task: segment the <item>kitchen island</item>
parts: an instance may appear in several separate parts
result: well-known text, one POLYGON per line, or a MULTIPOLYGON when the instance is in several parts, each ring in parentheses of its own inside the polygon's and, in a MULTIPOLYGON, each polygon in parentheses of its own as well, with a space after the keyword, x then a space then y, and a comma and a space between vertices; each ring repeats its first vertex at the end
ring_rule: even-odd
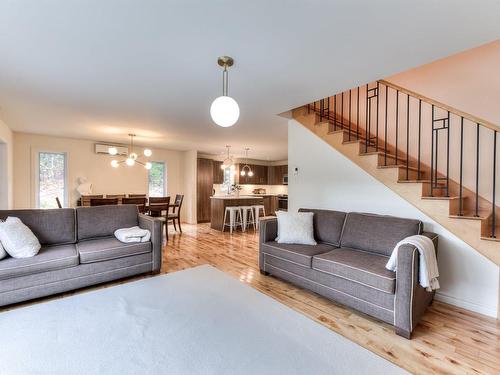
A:
MULTIPOLYGON (((224 215, 226 207, 231 206, 242 206, 261 205, 265 205, 265 200, 270 199, 272 196, 254 195, 246 195, 242 196, 211 196, 211 228, 222 231, 223 227, 224 215)), ((269 214, 268 211, 266 208, 266 214, 269 214)))

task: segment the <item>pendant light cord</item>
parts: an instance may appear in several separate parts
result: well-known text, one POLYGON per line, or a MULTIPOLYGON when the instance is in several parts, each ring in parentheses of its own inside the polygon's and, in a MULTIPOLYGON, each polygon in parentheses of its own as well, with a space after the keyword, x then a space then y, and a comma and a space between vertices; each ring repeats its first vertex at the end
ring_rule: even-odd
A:
POLYGON ((223 96, 228 96, 228 73, 227 66, 224 66, 223 75, 223 96))

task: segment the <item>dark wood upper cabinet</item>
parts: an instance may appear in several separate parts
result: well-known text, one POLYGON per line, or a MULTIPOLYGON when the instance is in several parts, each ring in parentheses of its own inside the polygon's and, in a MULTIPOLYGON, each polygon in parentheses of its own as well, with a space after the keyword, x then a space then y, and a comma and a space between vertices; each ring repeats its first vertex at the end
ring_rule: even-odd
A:
POLYGON ((224 181, 224 171, 221 169, 222 161, 218 161, 214 160, 213 163, 213 183, 216 184, 222 184, 224 181))
POLYGON ((282 185, 283 183, 283 178, 288 172, 288 166, 286 165, 279 165, 277 166, 269 166, 268 169, 268 184, 271 185, 282 185))
MULTIPOLYGON (((248 176, 248 173, 243 176, 239 175, 239 184, 246 185, 244 184, 255 185, 264 185, 268 184, 268 167, 262 165, 248 164, 251 169, 253 173, 253 176, 248 176)), ((244 164, 238 164, 237 169, 238 173, 241 171, 244 164)), ((248 172, 248 169, 245 169, 245 172, 248 172)))

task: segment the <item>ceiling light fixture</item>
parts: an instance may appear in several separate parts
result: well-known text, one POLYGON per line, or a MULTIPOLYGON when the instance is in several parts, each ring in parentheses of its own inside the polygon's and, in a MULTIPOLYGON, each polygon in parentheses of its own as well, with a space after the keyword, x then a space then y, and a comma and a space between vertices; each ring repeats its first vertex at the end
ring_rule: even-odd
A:
POLYGON ((248 162, 248 155, 249 147, 245 148, 245 163, 246 163, 242 168, 240 174, 242 176, 249 175, 247 176, 252 177, 254 173, 253 172, 251 169, 251 167, 247 164, 248 162))
POLYGON ((224 68, 223 73, 223 85, 222 96, 220 96, 213 101, 210 108, 210 113, 213 120, 216 124, 222 127, 229 127, 233 125, 238 121, 240 113, 238 103, 228 95, 228 68, 234 64, 233 58, 226 56, 218 57, 218 65, 224 68))
POLYGON ((234 160, 233 159, 230 155, 230 145, 225 145, 226 149, 227 155, 222 164, 221 167, 222 170, 229 168, 233 171, 235 170, 234 160))
MULTIPOLYGON (((130 151, 125 159, 120 161, 113 159, 111 162, 111 167, 118 168, 120 164, 124 163, 128 166, 133 166, 137 163, 143 166, 148 170, 152 167, 152 162, 142 162, 138 160, 139 156, 138 154, 134 152, 134 140, 135 134, 128 134, 130 138, 130 147, 129 151, 130 151)), ((114 156, 118 154, 118 150, 115 146, 107 148, 109 155, 114 156)), ((152 155, 152 151, 149 149, 144 149, 143 153, 145 157, 149 157, 152 155)))

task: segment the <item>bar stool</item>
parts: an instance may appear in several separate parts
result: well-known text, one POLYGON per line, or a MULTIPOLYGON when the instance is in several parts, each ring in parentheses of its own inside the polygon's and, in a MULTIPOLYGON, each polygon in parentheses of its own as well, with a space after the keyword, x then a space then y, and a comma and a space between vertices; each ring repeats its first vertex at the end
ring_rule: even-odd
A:
POLYGON ((242 227, 242 231, 245 231, 251 223, 253 226, 255 232, 256 230, 256 224, 255 219, 254 210, 253 206, 240 206, 242 217, 242 221, 243 223, 242 227))
POLYGON ((255 221, 257 225, 257 228, 259 228, 259 221, 260 213, 262 210, 263 216, 266 216, 265 208, 264 205, 254 205, 252 206, 255 211, 255 221))
POLYGON ((223 225, 222 231, 224 232, 225 227, 229 225, 230 231, 231 235, 234 227, 235 228, 238 226, 242 227, 242 217, 241 208, 238 206, 227 206, 225 209, 223 225), (229 211, 229 223, 226 223, 226 219, 229 211))

